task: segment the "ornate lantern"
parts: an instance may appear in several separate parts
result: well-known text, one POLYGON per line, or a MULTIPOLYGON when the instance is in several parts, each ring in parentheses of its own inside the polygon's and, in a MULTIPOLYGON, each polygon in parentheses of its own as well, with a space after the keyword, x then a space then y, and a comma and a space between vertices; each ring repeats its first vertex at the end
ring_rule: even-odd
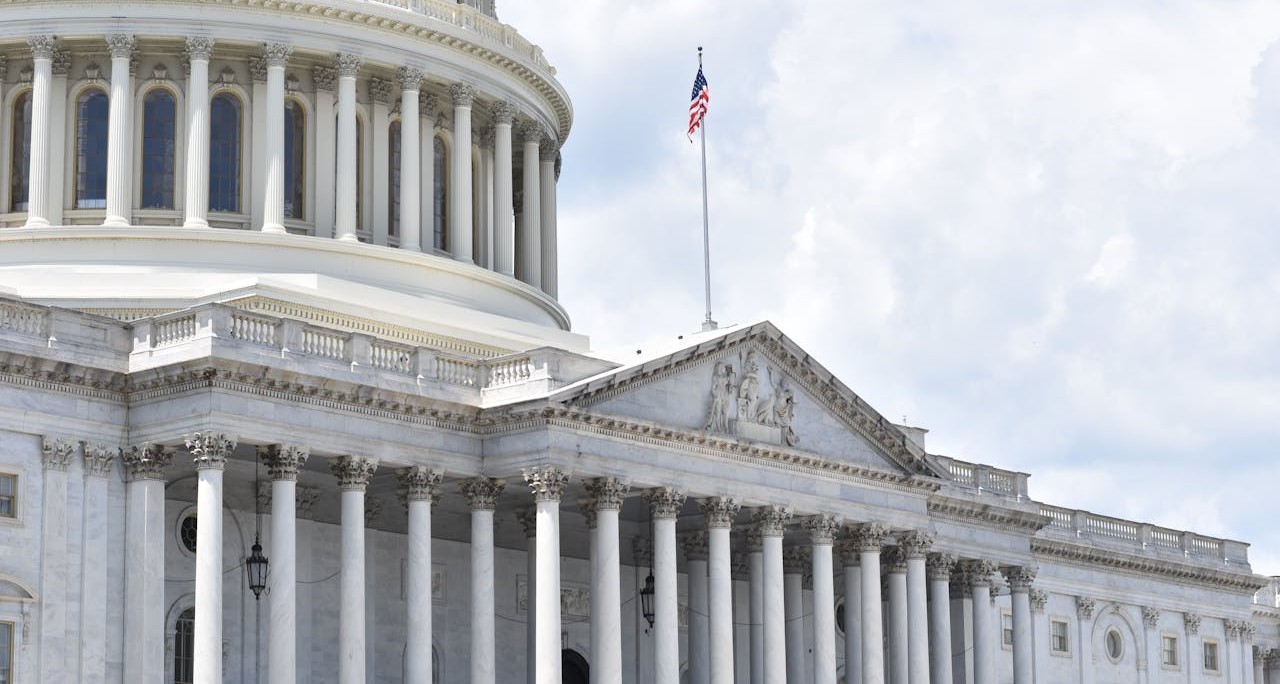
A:
POLYGON ((655 580, 651 570, 645 581, 645 585, 640 592, 642 614, 648 623, 649 627, 653 628, 655 617, 653 604, 655 592, 655 580))
POLYGON ((269 562, 268 558, 263 555, 260 540, 260 534, 255 533, 255 543, 251 546, 251 554, 245 561, 249 585, 255 596, 255 600, 259 600, 262 592, 266 589, 266 579, 269 562))

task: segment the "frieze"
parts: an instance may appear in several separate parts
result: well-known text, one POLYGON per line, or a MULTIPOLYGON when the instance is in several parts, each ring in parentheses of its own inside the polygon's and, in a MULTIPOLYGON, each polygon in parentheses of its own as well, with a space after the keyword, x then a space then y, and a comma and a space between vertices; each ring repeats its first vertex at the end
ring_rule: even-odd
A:
MULTIPOLYGON (((589 619, 591 615, 591 590, 589 585, 565 581, 561 581, 561 619, 565 621, 578 621, 582 619, 589 619)), ((528 582, 527 575, 517 575, 516 596, 516 609, 518 614, 528 614, 529 602, 528 582)))
POLYGON ((755 349, 748 347, 745 351, 739 352, 738 362, 741 376, 731 360, 716 363, 713 369, 709 412, 704 427, 707 431, 734 435, 742 438, 779 443, 789 447, 799 446, 799 439, 793 428, 796 403, 793 391, 786 384, 786 376, 779 372, 776 380, 771 366, 764 366, 769 394, 761 393, 761 367, 755 349))

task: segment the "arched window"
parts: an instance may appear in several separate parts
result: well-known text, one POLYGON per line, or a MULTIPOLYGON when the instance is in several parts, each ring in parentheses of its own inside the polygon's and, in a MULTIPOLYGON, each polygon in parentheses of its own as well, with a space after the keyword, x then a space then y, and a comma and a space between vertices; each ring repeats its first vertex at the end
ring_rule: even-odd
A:
POLYGON ((398 120, 392 122, 389 127, 388 138, 388 176, 389 180, 388 195, 388 206, 389 210, 388 223, 388 235, 394 237, 398 237, 400 233, 400 190, 401 168, 401 124, 398 120))
POLYGON ((141 206, 145 209, 173 209, 174 203, 176 128, 176 102, 171 92, 163 88, 157 88, 148 93, 144 101, 141 206))
POLYGON ((305 195, 304 191, 305 177, 305 113, 301 105, 296 100, 288 99, 285 103, 284 121, 285 141, 285 158, 284 179, 285 195, 284 216, 288 218, 303 219, 305 195))
POLYGON ((447 181, 448 165, 447 153, 444 142, 437 136, 434 140, 433 179, 434 212, 433 221, 433 245, 435 249, 443 250, 447 249, 446 233, 447 199, 447 181))
POLYGON ((29 90, 20 94, 14 102, 12 116, 10 174, 11 184, 10 193, 11 203, 10 210, 15 212, 26 211, 28 202, 32 95, 29 90))
POLYGON ((188 608, 177 617, 175 628, 174 659, 174 684, 191 684, 194 680, 193 674, 194 664, 194 608, 188 608))
POLYGON ((76 208, 102 208, 106 206, 106 199, 109 99, 105 91, 97 89, 88 89, 81 93, 77 100, 76 117, 76 208))
POLYGON ((212 97, 210 111, 211 135, 210 144, 209 207, 211 211, 240 212, 240 188, 242 108, 241 100, 232 93, 224 92, 212 97))

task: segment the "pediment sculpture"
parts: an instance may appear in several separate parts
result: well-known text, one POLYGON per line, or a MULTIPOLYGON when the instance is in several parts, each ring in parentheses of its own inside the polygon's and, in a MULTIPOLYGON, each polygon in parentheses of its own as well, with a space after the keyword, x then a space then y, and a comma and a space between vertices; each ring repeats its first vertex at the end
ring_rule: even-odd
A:
POLYGON ((732 360, 715 363, 712 381, 710 410, 704 427, 707 431, 723 433, 760 441, 770 441, 796 447, 800 441, 792 426, 796 404, 793 390, 787 386, 785 375, 780 371, 775 375, 771 367, 765 366, 767 394, 761 394, 761 366, 754 349, 749 349, 739 354, 738 365, 741 371, 741 380, 732 360))

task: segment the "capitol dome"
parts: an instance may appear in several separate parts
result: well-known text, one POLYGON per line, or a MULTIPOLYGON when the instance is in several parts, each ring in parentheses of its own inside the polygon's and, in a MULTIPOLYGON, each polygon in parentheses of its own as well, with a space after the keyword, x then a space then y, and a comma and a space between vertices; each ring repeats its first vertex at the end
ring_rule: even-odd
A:
POLYGON ((492 1, 464 3, 445 0, 218 2, 33 3, 4 9, 10 40, 0 63, 5 88, 0 197, 0 293, 130 321, 209 302, 352 330, 376 328, 389 338, 491 355, 548 344, 582 349, 586 340, 569 332, 569 317, 556 300, 556 183, 561 145, 573 122, 570 101, 541 50, 496 17, 492 1))

